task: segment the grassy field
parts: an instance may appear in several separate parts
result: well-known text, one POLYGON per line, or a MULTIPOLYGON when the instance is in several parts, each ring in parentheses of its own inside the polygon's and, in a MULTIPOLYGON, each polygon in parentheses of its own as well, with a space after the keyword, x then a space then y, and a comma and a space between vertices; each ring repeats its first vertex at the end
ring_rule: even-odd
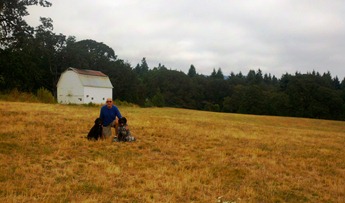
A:
POLYGON ((122 114, 127 117, 131 132, 138 140, 133 143, 112 143, 108 141, 88 141, 85 137, 99 113, 99 107, 52 104, 10 102, 0 101, 1 120, 0 125, 0 202, 202 202, 209 203, 216 202, 221 195, 224 202, 345 202, 345 122, 309 119, 217 113, 169 108, 144 108, 119 106, 122 114))

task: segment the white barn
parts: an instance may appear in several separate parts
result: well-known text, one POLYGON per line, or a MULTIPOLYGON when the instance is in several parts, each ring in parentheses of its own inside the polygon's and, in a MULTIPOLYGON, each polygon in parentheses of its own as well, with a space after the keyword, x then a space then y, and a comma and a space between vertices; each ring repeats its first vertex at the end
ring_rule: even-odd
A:
POLYGON ((69 67, 66 71, 64 71, 61 75, 57 84, 57 102, 65 104, 84 104, 93 103, 98 104, 105 103, 107 98, 112 98, 112 89, 113 87, 108 76, 99 71, 91 70, 83 70, 69 67))

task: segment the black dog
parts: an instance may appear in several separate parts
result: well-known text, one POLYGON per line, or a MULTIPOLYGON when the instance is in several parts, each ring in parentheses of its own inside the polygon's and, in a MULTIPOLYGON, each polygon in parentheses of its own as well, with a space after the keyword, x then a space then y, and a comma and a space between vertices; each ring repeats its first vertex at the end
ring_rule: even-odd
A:
POLYGON ((90 130, 87 137, 88 140, 93 140, 104 139, 104 137, 102 133, 103 130, 102 125, 102 119, 98 118, 93 122, 95 123, 93 127, 90 130))

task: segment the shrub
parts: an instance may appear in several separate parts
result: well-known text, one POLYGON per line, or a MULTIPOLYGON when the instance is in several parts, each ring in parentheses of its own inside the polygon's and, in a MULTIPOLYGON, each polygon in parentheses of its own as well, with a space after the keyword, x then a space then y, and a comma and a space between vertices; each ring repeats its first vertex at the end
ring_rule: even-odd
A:
POLYGON ((144 106, 147 107, 153 107, 154 106, 153 102, 149 99, 147 98, 145 101, 145 102, 144 106))
POLYGON ((51 92, 48 90, 42 87, 37 90, 37 97, 40 102, 47 103, 55 103, 55 99, 51 92))
POLYGON ((0 94, 0 98, 1 100, 10 101, 29 102, 38 102, 38 100, 36 96, 31 93, 23 92, 19 92, 16 88, 8 92, 1 92, 0 94))
POLYGON ((132 103, 126 102, 128 101, 123 101, 116 99, 114 102, 115 105, 120 106, 136 107, 137 107, 137 105, 132 103))

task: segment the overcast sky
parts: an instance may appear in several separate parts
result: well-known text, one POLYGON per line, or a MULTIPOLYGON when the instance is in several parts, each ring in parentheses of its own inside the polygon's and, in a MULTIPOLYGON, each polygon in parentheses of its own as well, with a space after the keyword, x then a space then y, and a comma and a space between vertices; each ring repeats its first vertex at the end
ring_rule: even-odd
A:
POLYGON ((47 0, 54 4, 49 8, 29 6, 30 17, 26 18, 28 23, 33 26, 37 26, 40 16, 49 17, 53 20, 54 30, 57 34, 61 33, 67 36, 75 36, 77 40, 91 39, 106 44, 114 50, 118 58, 128 62, 134 67, 145 57, 150 68, 157 67, 159 63, 173 70, 181 70, 187 74, 191 64, 195 66, 197 73, 210 75, 213 69, 221 68, 224 75, 242 72, 245 76, 250 69, 255 70, 261 69, 263 73, 270 73, 279 78, 285 73, 293 74, 297 71, 303 73, 315 71, 322 73, 329 71, 333 77, 338 76, 341 81, 345 76, 345 0, 214 0, 210 1, 202 0, 86 0, 47 0))

